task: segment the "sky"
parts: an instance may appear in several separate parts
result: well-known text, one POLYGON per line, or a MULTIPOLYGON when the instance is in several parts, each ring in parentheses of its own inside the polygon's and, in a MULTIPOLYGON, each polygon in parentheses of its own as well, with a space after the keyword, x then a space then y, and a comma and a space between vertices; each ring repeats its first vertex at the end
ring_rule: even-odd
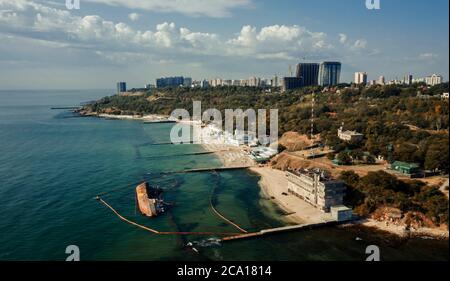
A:
POLYGON ((252 76, 267 78, 289 75, 289 67, 301 62, 342 61, 342 82, 351 82, 356 71, 366 71, 371 81, 383 75, 388 79, 402 79, 407 73, 420 78, 436 73, 443 75, 446 82, 449 77, 449 0, 380 0, 380 9, 367 9, 365 0, 134 0, 80 0, 80 9, 67 9, 65 0, 0 0, 0 89, 114 89, 116 81, 126 81, 129 87, 142 87, 146 84, 154 84, 157 77, 180 75, 198 80, 218 78, 229 79, 246 79, 252 76))

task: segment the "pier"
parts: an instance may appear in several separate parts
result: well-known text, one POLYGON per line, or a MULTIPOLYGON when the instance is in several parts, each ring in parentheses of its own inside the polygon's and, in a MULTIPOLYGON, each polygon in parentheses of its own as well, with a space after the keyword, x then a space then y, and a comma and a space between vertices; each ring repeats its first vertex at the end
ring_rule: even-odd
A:
POLYGON ((254 166, 237 166, 235 167, 221 167, 203 168, 189 169, 181 171, 165 172, 161 173, 164 174, 175 174, 192 173, 211 172, 229 171, 236 170, 242 170, 247 169, 252 167, 254 166))
POLYGON ((69 106, 67 107, 52 107, 49 109, 54 110, 75 110, 83 108, 80 106, 69 106))
POLYGON ((190 144, 194 144, 194 142, 184 142, 180 143, 166 142, 157 142, 159 143, 154 143, 148 144, 153 146, 164 145, 175 145, 190 144))
POLYGON ((209 151, 205 152, 189 153, 179 154, 165 155, 147 156, 142 156, 138 158, 147 159, 154 159, 172 157, 179 157, 188 156, 203 155, 207 155, 217 153, 214 151, 209 151))
POLYGON ((220 240, 223 242, 254 238, 264 236, 280 233, 296 231, 301 230, 311 229, 325 226, 329 226, 338 224, 341 222, 333 221, 325 221, 327 222, 314 223, 297 225, 281 227, 271 229, 267 229, 256 232, 251 233, 247 233, 233 236, 225 237, 220 240))

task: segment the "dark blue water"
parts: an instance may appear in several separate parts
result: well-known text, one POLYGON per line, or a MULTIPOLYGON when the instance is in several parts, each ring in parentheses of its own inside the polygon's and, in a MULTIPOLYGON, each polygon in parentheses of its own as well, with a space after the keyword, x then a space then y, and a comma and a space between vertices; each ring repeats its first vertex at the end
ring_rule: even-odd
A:
POLYGON ((92 198, 98 194, 113 191, 104 198, 126 217, 161 231, 192 231, 235 232, 234 228, 226 224, 211 211, 209 204, 212 195, 217 204, 217 209, 246 229, 251 230, 284 225, 277 208, 260 197, 257 176, 245 171, 238 171, 215 174, 209 173, 187 174, 161 174, 164 172, 203 167, 220 166, 220 161, 211 155, 182 156, 181 154, 201 152, 202 148, 195 145, 171 146, 154 146, 150 143, 169 141, 170 124, 146 125, 136 121, 116 121, 92 118, 80 118, 64 110, 50 110, 55 106, 71 106, 107 95, 113 91, 0 91, 0 260, 62 260, 66 259, 65 248, 69 245, 79 245, 82 260, 365 260, 365 246, 376 243, 382 248, 382 258, 394 260, 448 260, 448 242, 416 239, 406 241, 359 228, 331 228, 272 236, 263 239, 235 242, 214 247, 205 242, 205 237, 187 236, 157 236, 122 222, 108 209, 92 198), (166 200, 175 204, 167 214, 150 220, 135 213, 134 188, 143 179, 164 189, 166 200), (185 246, 189 242, 200 242, 198 254, 185 246), (357 235, 364 241, 355 241, 357 235))

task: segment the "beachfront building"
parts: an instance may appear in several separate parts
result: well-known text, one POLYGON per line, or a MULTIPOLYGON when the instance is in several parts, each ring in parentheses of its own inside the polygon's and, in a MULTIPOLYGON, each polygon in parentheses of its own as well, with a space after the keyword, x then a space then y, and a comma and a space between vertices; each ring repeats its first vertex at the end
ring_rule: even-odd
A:
POLYGON ((330 212, 331 207, 343 205, 343 198, 345 194, 345 187, 343 182, 334 180, 325 175, 324 171, 316 170, 312 171, 304 170, 302 171, 288 171, 286 174, 288 181, 288 192, 304 200, 315 207, 324 212, 330 212))

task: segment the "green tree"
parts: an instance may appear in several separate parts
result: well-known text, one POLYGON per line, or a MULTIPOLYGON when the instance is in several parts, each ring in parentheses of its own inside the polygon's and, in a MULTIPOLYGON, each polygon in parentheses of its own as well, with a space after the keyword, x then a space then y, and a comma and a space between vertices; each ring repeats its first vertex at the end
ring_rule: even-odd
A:
POLYGON ((433 170, 437 169, 447 173, 449 172, 449 143, 448 139, 446 140, 442 140, 437 142, 430 145, 426 153, 425 160, 425 169, 429 170, 433 170))
POLYGON ((337 156, 337 160, 343 165, 348 165, 352 164, 352 160, 350 156, 347 152, 343 151, 340 151, 337 156))

